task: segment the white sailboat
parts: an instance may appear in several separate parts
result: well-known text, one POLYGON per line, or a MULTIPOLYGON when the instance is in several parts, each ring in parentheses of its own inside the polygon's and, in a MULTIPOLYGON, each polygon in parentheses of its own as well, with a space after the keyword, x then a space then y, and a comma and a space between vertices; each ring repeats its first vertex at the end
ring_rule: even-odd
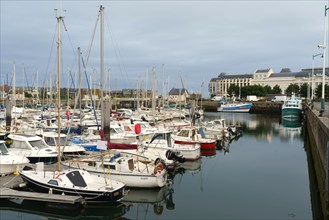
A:
POLYGON ((97 176, 104 175, 104 174, 114 180, 122 182, 128 187, 141 188, 157 188, 165 186, 167 182, 167 172, 164 164, 159 163, 155 163, 155 161, 140 155, 126 153, 120 152, 109 152, 99 155, 88 158, 82 159, 76 159, 68 161, 63 161, 61 164, 71 168, 78 168, 86 170, 91 174, 97 176))
MULTIPOLYGON (((99 176, 90 175, 87 171, 79 169, 70 169, 60 170, 60 158, 58 158, 58 166, 56 171, 44 171, 41 165, 36 167, 40 169, 24 171, 19 172, 22 178, 26 183, 27 181, 29 187, 36 192, 51 193, 66 195, 74 195, 82 197, 87 202, 115 202, 121 200, 125 194, 124 190, 126 185, 121 182, 116 181, 99 176)), ((60 96, 60 45, 60 25, 63 18, 62 16, 57 17, 58 27, 58 45, 57 49, 58 55, 58 85, 57 89, 58 105, 58 141, 60 138, 60 109, 61 105, 60 96)), ((103 7, 100 6, 99 16, 103 17, 103 7)), ((58 144, 58 151, 60 151, 60 145, 58 144)), ((60 143, 60 141, 56 142, 60 143)))

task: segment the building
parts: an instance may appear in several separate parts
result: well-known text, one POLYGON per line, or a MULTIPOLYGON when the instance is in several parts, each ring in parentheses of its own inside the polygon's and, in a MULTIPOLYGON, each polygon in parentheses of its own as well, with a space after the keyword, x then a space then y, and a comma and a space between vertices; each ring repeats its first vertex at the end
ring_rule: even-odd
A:
MULTIPOLYGON (((228 97, 228 88, 234 84, 242 87, 250 85, 259 85, 264 86, 268 85, 272 88, 277 85, 281 88, 283 95, 285 91, 290 84, 297 84, 300 86, 305 83, 309 84, 311 88, 315 88, 322 83, 322 68, 315 68, 303 69, 298 72, 293 72, 288 68, 283 68, 279 73, 275 73, 271 68, 267 69, 263 69, 257 70, 253 73, 249 74, 235 74, 229 75, 225 73, 219 73, 218 77, 210 79, 209 88, 210 96, 215 96, 215 95, 228 97), (312 72, 314 73, 312 78, 312 72)), ((329 68, 326 68, 325 73, 326 76, 325 83, 329 85, 329 68)))
POLYGON ((186 102, 186 101, 189 96, 189 94, 187 90, 186 89, 182 89, 172 88, 169 92, 168 97, 168 101, 171 102, 186 102))

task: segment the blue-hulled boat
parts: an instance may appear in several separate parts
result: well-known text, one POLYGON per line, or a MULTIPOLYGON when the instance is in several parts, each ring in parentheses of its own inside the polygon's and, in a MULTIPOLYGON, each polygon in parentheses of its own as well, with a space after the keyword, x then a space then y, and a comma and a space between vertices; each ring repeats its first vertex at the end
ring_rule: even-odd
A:
POLYGON ((221 112, 233 112, 248 113, 250 110, 252 106, 252 103, 248 103, 232 102, 234 103, 229 103, 221 104, 221 105, 217 110, 221 112))

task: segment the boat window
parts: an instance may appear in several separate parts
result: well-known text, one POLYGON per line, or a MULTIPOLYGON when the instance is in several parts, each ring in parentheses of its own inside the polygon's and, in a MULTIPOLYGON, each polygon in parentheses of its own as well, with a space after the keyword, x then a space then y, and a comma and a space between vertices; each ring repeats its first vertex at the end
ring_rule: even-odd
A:
POLYGON ((157 134, 153 136, 150 142, 151 143, 155 140, 160 140, 164 139, 164 134, 160 133, 161 134, 157 134))
MULTIPOLYGON (((65 143, 66 137, 60 137, 60 145, 63 146, 65 145, 65 143)), ((67 145, 68 145, 68 141, 66 144, 67 145)))
POLYGON ((50 181, 49 179, 48 184, 54 185, 58 185, 58 181, 53 179, 51 180, 50 181))
POLYGON ((0 146, 0 152, 3 156, 4 155, 8 154, 8 151, 5 145, 5 143, 1 143, 0 146))
POLYGON ((13 141, 12 145, 11 143, 11 148, 22 149, 30 149, 29 145, 23 141, 13 141))
POLYGON ((38 141, 29 141, 30 144, 34 147, 38 148, 39 149, 45 148, 49 147, 45 144, 46 143, 41 140, 36 140, 38 141))
POLYGON ((56 146, 56 145, 55 141, 53 137, 44 137, 45 142, 49 145, 52 146, 56 146))
POLYGON ((104 164, 103 166, 105 167, 103 168, 115 170, 116 168, 114 164, 104 164))
POLYGON ((128 162, 128 164, 129 170, 133 171, 134 170, 134 166, 133 159, 129 159, 128 162))
POLYGON ((116 129, 116 133, 124 133, 124 131, 120 128, 116 128, 115 131, 116 129))
POLYGON ((179 134, 176 136, 188 137, 189 133, 189 130, 181 130, 179 134))
POLYGON ((87 185, 84 179, 81 174, 77 169, 76 171, 72 171, 66 174, 66 175, 71 182, 74 186, 84 187, 88 186, 87 185))
POLYGON ((165 137, 167 141, 168 147, 172 148, 170 147, 172 147, 171 134, 172 133, 167 133, 166 132, 165 137))
POLYGON ((110 133, 115 134, 117 133, 115 129, 114 128, 110 128, 110 133))

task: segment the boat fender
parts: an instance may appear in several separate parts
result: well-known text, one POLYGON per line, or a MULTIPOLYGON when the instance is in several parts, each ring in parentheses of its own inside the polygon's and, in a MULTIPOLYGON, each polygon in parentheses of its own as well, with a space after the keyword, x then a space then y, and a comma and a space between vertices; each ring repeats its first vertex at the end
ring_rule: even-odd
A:
POLYGON ((18 127, 17 126, 13 126, 12 130, 13 130, 14 133, 17 133, 18 129, 18 127))
POLYGON ((61 181, 63 180, 59 177, 63 174, 59 173, 58 174, 55 178, 56 179, 60 180, 61 181))
POLYGON ((161 173, 164 168, 164 167, 163 163, 159 163, 155 166, 154 170, 154 174, 159 173, 161 173))

